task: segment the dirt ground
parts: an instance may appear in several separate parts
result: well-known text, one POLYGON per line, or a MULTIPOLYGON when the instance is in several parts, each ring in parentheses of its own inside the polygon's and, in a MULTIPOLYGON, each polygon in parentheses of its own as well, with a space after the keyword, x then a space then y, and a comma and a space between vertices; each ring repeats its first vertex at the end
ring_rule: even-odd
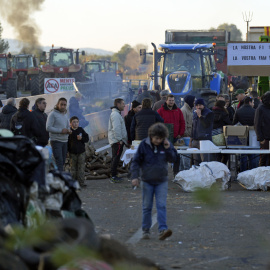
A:
MULTIPOLYGON (((99 234, 107 234, 125 244, 138 256, 148 257, 166 269, 266 269, 270 259, 269 255, 270 243, 270 217, 269 213, 270 203, 269 192, 253 191, 246 190, 237 183, 233 182, 230 190, 223 191, 213 195, 216 199, 209 205, 204 202, 196 200, 193 193, 185 193, 175 184, 169 181, 169 186, 167 206, 167 215, 168 225, 173 231, 173 235, 165 241, 158 241, 157 223, 153 226, 150 240, 139 240, 137 231, 141 228, 141 189, 133 190, 130 181, 126 180, 119 184, 111 184, 107 179, 87 181, 87 188, 82 190, 79 194, 83 202, 83 207, 91 217, 99 234), (221 203, 215 205, 215 201, 221 203)), ((154 217, 156 212, 155 207, 153 211, 154 217)))

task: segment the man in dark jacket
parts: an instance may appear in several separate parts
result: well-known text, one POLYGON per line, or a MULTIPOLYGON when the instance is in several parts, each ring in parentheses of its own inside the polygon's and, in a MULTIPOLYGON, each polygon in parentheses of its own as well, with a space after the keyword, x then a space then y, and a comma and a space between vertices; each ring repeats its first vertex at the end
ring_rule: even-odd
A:
POLYGON ((239 102, 237 106, 237 109, 241 109, 239 108, 244 104, 244 100, 246 96, 245 95, 245 91, 242 89, 238 89, 235 93, 236 98, 238 101, 239 102))
MULTIPOLYGON (((244 103, 243 105, 240 109, 236 110, 233 122, 233 126, 239 122, 241 125, 254 126, 255 110, 253 107, 254 103, 251 97, 247 97, 244 99, 244 103)), ((241 172, 250 169, 256 168, 258 164, 258 158, 256 158, 256 155, 252 154, 248 155, 241 155, 240 170, 241 172)))
POLYGON ((159 240, 164 240, 172 234, 172 231, 167 227, 166 208, 166 203, 168 187, 168 162, 174 162, 176 158, 177 153, 174 147, 168 140, 168 130, 162 123, 156 123, 149 128, 149 136, 141 142, 131 164, 132 184, 134 186, 139 186, 139 181, 140 171, 141 171, 143 206, 143 214, 142 223, 143 239, 150 239, 150 231, 152 223, 152 217, 151 217, 154 195, 156 203, 159 236, 159 240))
MULTIPOLYGON (((212 111, 206 107, 203 99, 198 99, 195 101, 195 105, 196 109, 193 115, 192 133, 189 145, 190 147, 194 147, 200 149, 200 141, 203 140, 208 140, 212 141, 212 135, 213 125, 214 115, 212 111)), ((195 165, 199 165, 201 161, 210 161, 207 154, 203 154, 197 155, 199 154, 193 155, 195 165)))
POLYGON ((32 112, 32 113, 36 118, 39 124, 40 129, 41 133, 41 136, 38 136, 37 139, 37 145, 44 147, 48 144, 49 138, 49 133, 46 129, 47 114, 45 112, 46 106, 47 104, 45 99, 43 98, 38 98, 35 102, 35 108, 32 112))
POLYGON ((237 124, 239 121, 241 125, 255 126, 254 125, 255 110, 253 107, 253 101, 250 97, 246 97, 244 100, 244 103, 242 107, 236 111, 234 116, 233 125, 237 124))
POLYGON ((156 111, 162 107, 166 101, 167 96, 170 94, 169 90, 162 90, 160 93, 160 97, 161 99, 159 101, 155 102, 152 109, 155 111, 156 111))
POLYGON ((130 131, 132 140, 141 140, 147 137, 148 135, 148 130, 150 126, 157 122, 164 122, 162 118, 161 118, 159 114, 151 109, 151 100, 147 98, 142 101, 142 110, 137 113, 133 118, 130 131))
POLYGON ((254 107, 252 107, 256 110, 260 104, 261 103, 258 97, 258 95, 257 91, 252 91, 250 92, 250 96, 254 101, 254 107))
POLYGON ((130 131, 131 125, 134 115, 142 109, 142 105, 138 102, 136 100, 132 101, 132 107, 131 109, 125 117, 124 116, 125 124, 128 136, 128 142, 131 146, 132 142, 131 135, 130 131))
POLYGON ((36 143, 36 138, 41 136, 41 132, 40 129, 39 124, 35 116, 28 110, 30 102, 28 98, 22 98, 19 103, 19 108, 17 112, 12 116, 10 127, 12 132, 15 134, 19 135, 23 135, 29 138, 34 140, 36 143))
POLYGON ((80 108, 79 103, 80 102, 82 98, 82 94, 78 92, 77 92, 74 97, 71 97, 69 101, 69 113, 70 117, 75 116, 77 116, 79 120, 80 126, 80 127, 85 128, 89 123, 85 118, 82 113, 83 113, 83 110, 80 108))
POLYGON ((225 103, 225 108, 226 108, 229 114, 230 121, 232 122, 234 117, 235 111, 234 109, 231 105, 231 100, 229 95, 225 94, 224 95, 225 101, 226 105, 225 103))
MULTIPOLYGON (((260 149, 269 149, 270 133, 270 91, 268 91, 261 97, 262 103, 257 109, 255 113, 255 119, 254 123, 255 131, 257 136, 257 140, 260 141, 260 149)), ((261 154, 260 157, 259 166, 270 166, 270 155, 261 154)))
POLYGON ((148 88, 147 85, 143 85, 142 92, 142 94, 138 95, 137 99, 136 100, 140 103, 142 103, 142 100, 146 98, 150 99, 153 105, 154 101, 155 103, 155 99, 151 94, 149 90, 148 92, 148 88))
POLYGON ((7 104, 3 107, 1 114, 0 112, 0 128, 5 129, 11 130, 10 129, 10 124, 12 116, 17 112, 17 108, 15 106, 15 100, 14 98, 10 98, 7 100, 7 104))

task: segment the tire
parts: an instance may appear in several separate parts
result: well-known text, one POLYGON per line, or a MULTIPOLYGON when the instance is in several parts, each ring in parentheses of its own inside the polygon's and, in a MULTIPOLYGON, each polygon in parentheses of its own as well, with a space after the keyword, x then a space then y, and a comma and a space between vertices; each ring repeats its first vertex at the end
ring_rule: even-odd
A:
MULTIPOLYGON (((51 252, 58 246, 64 244, 67 246, 83 246, 90 249, 94 251, 100 251, 100 240, 98 236, 95 231, 92 221, 84 218, 69 218, 71 219, 56 220, 52 221, 55 226, 56 230, 53 238, 47 241, 41 240, 42 241, 34 246, 21 249, 16 251, 16 253, 28 266, 31 270, 37 269, 40 261, 41 257, 44 257, 44 269, 47 270, 47 269, 52 270, 57 269, 52 265, 51 256, 51 252)), ((45 223, 44 230, 46 230, 47 226, 45 223)))
POLYGON ((29 269, 25 264, 19 257, 12 253, 8 251, 1 249, 0 252, 0 269, 3 270, 19 270, 17 269, 23 270, 27 270, 29 269))
POLYGON ((79 72, 77 72, 71 73, 71 78, 72 76, 75 80, 75 82, 80 82, 84 81, 84 77, 81 69, 79 72))
POLYGON ((48 78, 48 74, 41 71, 40 70, 39 77, 39 94, 44 94, 44 82, 45 78, 48 78))
POLYGON ((34 75, 32 76, 31 77, 30 86, 31 94, 32 96, 37 95, 41 94, 40 93, 39 88, 39 77, 38 75, 34 75))
POLYGON ((16 98, 17 98, 17 93, 16 80, 12 79, 10 79, 7 81, 6 96, 7 99, 11 97, 16 98))

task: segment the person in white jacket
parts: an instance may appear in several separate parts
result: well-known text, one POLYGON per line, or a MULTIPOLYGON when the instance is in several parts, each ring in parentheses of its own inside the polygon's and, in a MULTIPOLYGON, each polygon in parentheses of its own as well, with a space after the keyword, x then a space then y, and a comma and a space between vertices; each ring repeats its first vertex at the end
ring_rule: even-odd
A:
POLYGON ((122 179, 118 177, 117 176, 117 168, 121 155, 122 154, 124 145, 128 145, 128 140, 127 133, 124 120, 122 116, 121 115, 121 111, 123 111, 125 107, 125 103, 123 99, 119 98, 118 98, 114 100, 114 106, 110 109, 112 109, 112 112, 110 116, 108 130, 108 139, 110 144, 112 148, 111 172, 111 174, 110 183, 118 183, 122 181, 122 179))

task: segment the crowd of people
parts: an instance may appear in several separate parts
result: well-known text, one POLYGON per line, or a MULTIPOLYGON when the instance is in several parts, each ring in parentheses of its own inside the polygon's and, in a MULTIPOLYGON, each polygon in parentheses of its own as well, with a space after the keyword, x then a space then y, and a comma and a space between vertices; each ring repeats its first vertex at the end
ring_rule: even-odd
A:
MULTIPOLYGON (((130 166, 132 185, 137 188, 141 179, 143 207, 143 214, 142 227, 144 239, 150 239, 151 215, 154 196, 156 200, 159 239, 164 240, 172 234, 166 223, 166 203, 168 184, 168 162, 173 163, 174 176, 181 170, 189 169, 192 164, 198 165, 203 161, 211 161, 211 155, 195 154, 186 159, 181 159, 174 147, 184 136, 190 138, 189 147, 200 148, 200 141, 209 140, 218 145, 225 145, 223 127, 227 125, 237 125, 254 126, 261 149, 269 149, 270 133, 270 92, 266 92, 259 100, 257 92, 252 92, 247 95, 244 90, 238 89, 234 94, 239 103, 233 108, 229 95, 217 95, 215 105, 211 108, 207 108, 204 99, 189 95, 185 95, 183 107, 179 108, 176 103, 175 97, 167 90, 161 91, 159 100, 147 91, 147 87, 143 87, 142 92, 131 104, 131 109, 123 119, 121 112, 125 110, 125 101, 120 98, 115 99, 108 125, 108 140, 112 149, 111 172, 110 183, 120 183, 123 179, 117 176, 117 168, 125 145, 128 149, 134 140, 141 141, 130 166)), ((89 142, 89 137, 83 128, 89 124, 84 117, 79 105, 82 95, 78 93, 69 100, 69 111, 68 102, 65 98, 60 98, 51 112, 47 116, 45 112, 47 104, 45 98, 37 98, 33 110, 29 110, 30 101, 26 97, 20 100, 17 109, 14 97, 8 99, 0 114, 0 128, 10 130, 16 135, 24 135, 31 139, 36 145, 45 147, 50 143, 55 161, 59 171, 63 171, 66 158, 69 152, 70 169, 72 177, 78 181, 81 187, 85 187, 85 143, 89 142)), ((270 156, 266 155, 255 156, 250 154, 241 157, 241 171, 270 164, 270 156)), ((226 164, 228 160, 228 155, 218 154, 214 159, 226 164)))
MULTIPOLYGON (((227 125, 233 125, 254 126, 261 146, 267 148, 268 132, 264 127, 265 117, 255 118, 255 112, 265 113, 267 106, 264 101, 269 94, 268 92, 263 96, 260 102, 256 91, 252 91, 247 96, 244 90, 238 89, 235 93, 235 97, 238 102, 233 108, 230 96, 225 94, 219 94, 216 98, 216 102, 212 108, 207 108, 204 99, 200 98, 196 99, 195 96, 190 95, 184 96, 184 105, 178 109, 174 96, 167 90, 160 91, 160 100, 156 101, 147 89, 147 87, 143 87, 142 92, 137 99, 132 102, 132 107, 126 116, 122 120, 121 111, 125 108, 124 100, 116 98, 109 124, 109 142, 112 146, 113 152, 113 161, 111 171, 111 182, 121 182, 116 173, 116 167, 123 150, 123 145, 130 146, 134 140, 142 140, 148 137, 148 130, 154 124, 159 122, 165 124, 169 131, 169 139, 172 144, 177 143, 182 137, 189 137, 189 147, 200 148, 200 141, 205 140, 209 140, 219 146, 225 146, 225 138, 223 132, 223 127, 227 125), (113 124, 116 118, 118 124, 113 124), (255 110, 260 107, 262 109, 255 110), (262 136, 263 140, 259 140, 262 136)), ((193 164, 198 165, 203 161, 209 161, 213 158, 227 165, 229 155, 218 154, 214 157, 206 154, 198 154, 189 159, 180 160, 180 155, 176 155, 176 160, 173 167, 174 175, 178 173, 180 169, 188 169, 193 164)), ((240 171, 256 168, 259 164, 259 156, 251 155, 242 155, 240 171)), ((260 166, 264 165, 267 156, 260 155, 260 166)))
POLYGON ((85 180, 85 143, 89 141, 89 137, 83 128, 84 127, 89 124, 85 119, 79 106, 79 102, 82 96, 79 92, 69 100, 69 113, 67 107, 68 101, 64 98, 60 98, 52 111, 48 115, 45 112, 47 104, 45 98, 37 98, 34 105, 31 110, 29 110, 30 100, 27 98, 23 98, 19 101, 18 108, 16 108, 16 102, 14 98, 9 98, 7 101, 0 114, 0 128, 12 131, 14 135, 22 135, 27 137, 33 141, 38 146, 45 147, 50 143, 54 159, 58 170, 63 172, 67 153, 69 153, 69 158, 72 177, 78 181, 81 187, 86 187, 85 180))
MULTIPOLYGON (((174 163, 174 174, 178 173, 179 169, 187 169, 192 164, 198 165, 203 161, 211 161, 211 156, 203 154, 193 156, 189 165, 184 164, 180 167, 180 157, 173 146, 181 137, 190 137, 189 146, 200 149, 200 141, 205 140, 213 141, 217 145, 225 145, 225 140, 222 128, 227 125, 236 125, 255 126, 255 130, 262 149, 269 149, 270 131, 268 127, 270 123, 270 92, 265 93, 259 101, 256 91, 246 95, 244 90, 239 89, 235 92, 235 96, 238 101, 237 107, 233 108, 229 95, 217 95, 215 105, 211 108, 207 108, 204 100, 191 95, 185 96, 182 108, 178 108, 175 102, 175 97, 166 90, 160 91, 160 100, 154 103, 146 87, 137 99, 133 101, 131 109, 123 120, 120 112, 124 110, 125 104, 123 99, 115 99, 109 123, 109 142, 112 147, 111 183, 118 183, 123 180, 117 176, 116 169, 125 144, 129 148, 133 140, 141 141, 130 166, 132 185, 138 187, 141 178, 143 212, 142 225, 143 239, 150 239, 151 217, 154 196, 156 201, 159 240, 163 240, 172 235, 172 231, 168 227, 166 221, 166 204, 168 185, 168 162, 174 163)), ((241 157, 241 171, 257 167, 258 158, 253 155, 246 155, 241 157)), ((269 165, 270 156, 260 155, 260 166, 269 165)), ((229 156, 219 154, 214 159, 227 164, 229 156)))

